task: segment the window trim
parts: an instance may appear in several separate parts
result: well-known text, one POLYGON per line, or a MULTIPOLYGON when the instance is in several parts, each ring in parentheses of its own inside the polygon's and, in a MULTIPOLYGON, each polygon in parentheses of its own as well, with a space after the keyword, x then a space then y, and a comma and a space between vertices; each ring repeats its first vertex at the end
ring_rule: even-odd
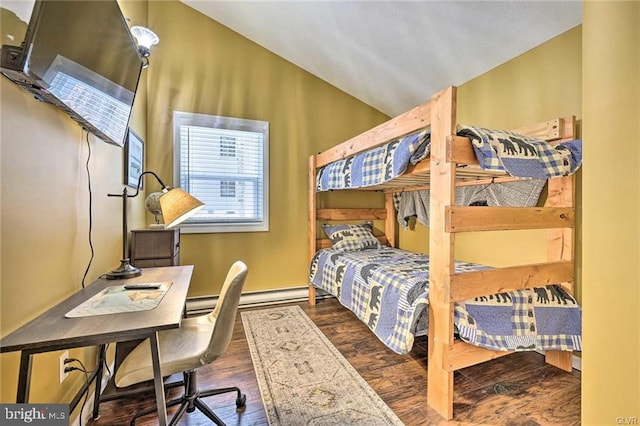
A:
POLYGON ((245 131, 263 134, 263 180, 262 197, 263 217, 261 222, 244 223, 240 221, 236 222, 223 222, 204 224, 183 222, 180 227, 182 233, 217 233, 240 232, 265 232, 269 230, 269 122, 264 121, 186 112, 173 111, 173 179, 175 188, 180 186, 180 167, 181 161, 180 138, 180 126, 185 125, 245 131))

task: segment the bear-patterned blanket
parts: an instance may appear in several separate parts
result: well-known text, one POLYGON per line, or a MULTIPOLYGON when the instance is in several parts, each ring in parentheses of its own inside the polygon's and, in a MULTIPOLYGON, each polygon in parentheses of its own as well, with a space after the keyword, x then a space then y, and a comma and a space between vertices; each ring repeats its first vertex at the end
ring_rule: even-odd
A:
MULTIPOLYGON (((506 171, 510 176, 545 179, 573 174, 582 163, 582 141, 575 140, 552 145, 548 142, 506 131, 485 129, 480 127, 458 125, 457 134, 470 138, 475 153, 481 167, 487 170, 506 171)), ((427 157, 430 151, 430 128, 408 135, 372 149, 331 163, 319 169, 317 176, 317 192, 323 191, 373 186, 387 182, 403 174, 410 164, 415 164, 427 157)))
MULTIPOLYGON (((405 354, 411 350, 415 335, 426 332, 427 326, 429 257, 425 255, 386 247, 385 248, 343 252, 328 248, 317 252, 310 266, 310 281, 314 286, 332 294, 370 328, 381 341, 396 353, 405 354)), ((581 310, 575 299, 557 285, 541 288, 527 289, 472 299, 455 304, 454 311, 455 324, 460 338, 472 344, 496 350, 581 350, 581 310)), ((456 273, 484 269, 489 267, 463 262, 456 262, 456 273)))

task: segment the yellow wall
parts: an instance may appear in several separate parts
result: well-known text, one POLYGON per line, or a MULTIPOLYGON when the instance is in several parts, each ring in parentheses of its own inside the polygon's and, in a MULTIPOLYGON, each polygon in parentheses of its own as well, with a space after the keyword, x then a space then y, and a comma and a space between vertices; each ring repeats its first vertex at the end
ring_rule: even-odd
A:
MULTIPOLYGON (((0 224, 1 228, 0 311, 0 334, 4 336, 80 289, 82 278, 90 258, 89 235, 89 196, 85 167, 88 151, 85 132, 63 112, 50 105, 38 102, 28 93, 4 78, 0 77, 1 160, 0 164, 1 186, 0 224)), ((93 241, 95 257, 87 275, 86 284, 90 283, 101 274, 118 266, 121 255, 121 203, 119 199, 107 198, 106 193, 119 192, 123 189, 123 149, 105 143, 90 135, 91 158, 90 163, 93 210, 93 241)), ((61 352, 34 356, 31 402, 46 402, 69 401, 85 378, 81 373, 72 374, 61 387, 58 376, 58 358, 61 352)), ((0 355, 0 403, 14 402, 19 360, 18 352, 0 355)), ((2 44, 15 44, 24 33, 27 25, 6 9, 0 8, 2 44), (7 35, 14 34, 13 42, 7 35)), ((131 125, 143 137, 146 132, 146 77, 142 76, 131 125)), ((136 24, 146 23, 146 5, 140 2, 126 1, 121 3, 122 12, 136 24)), ((141 226, 145 221, 143 198, 130 201, 130 224, 141 226)), ((70 355, 91 364, 95 353, 94 349, 73 349, 70 355)))
POLYGON ((309 155, 334 145, 389 118, 207 17, 177 1, 149 3, 149 24, 159 35, 161 42, 153 52, 149 70, 148 165, 166 176, 172 176, 173 135, 171 117, 174 110, 268 121, 270 125, 270 228, 269 232, 247 233, 181 234, 181 263, 195 265, 190 295, 218 294, 228 267, 237 259, 245 260, 250 270, 245 291, 307 286, 308 276, 307 253, 307 164, 309 155))
POLYGON ((628 417, 640 418, 640 254, 638 242, 640 238, 640 146, 637 141, 640 131, 640 2, 585 2, 583 8, 583 134, 585 146, 583 180, 583 342, 582 424, 587 425, 620 425, 628 417))

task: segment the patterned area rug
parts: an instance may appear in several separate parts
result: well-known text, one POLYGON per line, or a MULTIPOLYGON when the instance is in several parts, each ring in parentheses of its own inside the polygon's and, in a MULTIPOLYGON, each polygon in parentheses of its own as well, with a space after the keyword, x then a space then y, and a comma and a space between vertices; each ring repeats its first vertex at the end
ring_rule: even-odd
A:
POLYGON ((242 320, 270 426, 307 425, 404 425, 398 418, 297 305, 241 312, 242 320))

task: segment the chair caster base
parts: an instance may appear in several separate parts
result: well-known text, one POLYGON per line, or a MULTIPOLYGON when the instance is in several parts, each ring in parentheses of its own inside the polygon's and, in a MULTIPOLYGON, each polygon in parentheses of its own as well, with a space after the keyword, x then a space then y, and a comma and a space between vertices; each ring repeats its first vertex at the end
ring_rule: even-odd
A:
POLYGON ((236 398, 236 410, 237 412, 241 412, 245 410, 246 406, 246 395, 244 394, 240 394, 240 396, 236 398))

